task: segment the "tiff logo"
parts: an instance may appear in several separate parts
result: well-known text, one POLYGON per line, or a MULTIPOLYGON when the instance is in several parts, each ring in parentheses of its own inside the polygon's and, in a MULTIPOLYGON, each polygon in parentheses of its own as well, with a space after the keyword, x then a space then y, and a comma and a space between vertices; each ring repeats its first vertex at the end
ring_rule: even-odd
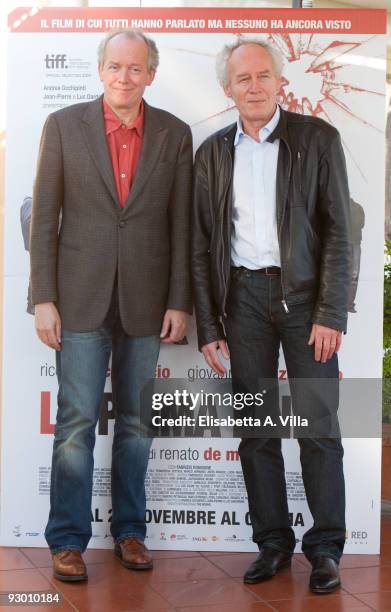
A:
POLYGON ((46 69, 63 69, 68 67, 65 62, 67 57, 66 54, 50 54, 52 55, 46 54, 45 58, 44 58, 46 69))

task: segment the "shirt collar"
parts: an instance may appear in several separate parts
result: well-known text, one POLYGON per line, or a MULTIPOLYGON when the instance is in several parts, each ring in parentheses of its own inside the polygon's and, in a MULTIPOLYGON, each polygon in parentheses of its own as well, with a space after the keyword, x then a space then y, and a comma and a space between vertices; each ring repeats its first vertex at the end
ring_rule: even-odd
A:
MULTIPOLYGON (((265 126, 260 129, 259 133, 260 139, 260 143, 263 143, 274 130, 278 124, 280 119, 280 108, 278 103, 274 114, 270 120, 265 126)), ((241 137, 246 135, 243 129, 241 120, 239 115, 237 122, 237 128, 234 142, 234 146, 237 146, 241 137)))
MULTIPOLYGON (((114 112, 104 98, 103 100, 104 120, 105 124, 105 128, 106 136, 113 132, 122 127, 123 123, 114 112)), ((125 128, 129 130, 135 129, 139 137, 143 137, 144 117, 144 103, 142 100, 141 103, 138 115, 132 124, 131 124, 125 128)))

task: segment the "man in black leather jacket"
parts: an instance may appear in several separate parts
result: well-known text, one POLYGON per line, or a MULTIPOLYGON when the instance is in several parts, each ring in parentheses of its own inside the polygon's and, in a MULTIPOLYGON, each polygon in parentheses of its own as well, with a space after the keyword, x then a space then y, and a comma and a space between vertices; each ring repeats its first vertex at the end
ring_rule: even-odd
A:
MULTIPOLYGON (((280 343, 283 348, 289 379, 322 379, 331 382, 331 390, 323 400, 336 419, 339 369, 337 355, 347 323, 347 308, 351 270, 350 210, 346 166, 339 133, 335 128, 318 118, 286 112, 277 105, 277 95, 281 86, 282 58, 275 46, 258 40, 240 39, 234 44, 226 46, 217 58, 217 74, 227 96, 233 100, 239 112, 238 122, 210 136, 197 151, 195 165, 192 263, 199 346, 211 368, 221 376, 227 372, 219 356, 231 359, 233 384, 251 391, 259 389, 260 379, 277 379, 280 343)), ((333 592, 340 584, 338 565, 345 542, 345 497, 341 441, 338 433, 335 437, 299 438, 304 486, 314 524, 303 536, 302 548, 313 567, 309 587, 316 593, 333 592)), ((280 569, 289 565, 295 545, 295 535, 290 525, 280 436, 263 434, 258 437, 244 437, 238 447, 248 495, 254 539, 261 552, 245 574, 244 582, 255 583, 270 578, 280 569)), ((322 394, 310 394, 311 402, 322 394)))

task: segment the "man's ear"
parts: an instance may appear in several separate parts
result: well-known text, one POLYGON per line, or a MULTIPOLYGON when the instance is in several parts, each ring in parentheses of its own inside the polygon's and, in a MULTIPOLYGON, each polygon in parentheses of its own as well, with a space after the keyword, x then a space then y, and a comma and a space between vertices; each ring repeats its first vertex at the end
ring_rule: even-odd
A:
POLYGON ((150 70, 148 73, 147 86, 151 85, 155 77, 156 73, 156 71, 154 70, 150 70))
POLYGON ((228 84, 223 86, 224 91, 227 97, 232 98, 232 93, 230 84, 228 82, 228 84))

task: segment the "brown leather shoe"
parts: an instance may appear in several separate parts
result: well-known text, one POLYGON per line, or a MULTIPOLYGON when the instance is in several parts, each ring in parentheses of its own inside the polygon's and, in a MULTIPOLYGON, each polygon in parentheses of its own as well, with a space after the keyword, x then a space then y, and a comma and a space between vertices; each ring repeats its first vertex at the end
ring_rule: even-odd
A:
POLYGON ((115 545, 114 552, 121 560, 123 566, 128 569, 143 570, 152 569, 153 565, 152 556, 142 541, 134 537, 130 537, 125 539, 118 544, 115 545))
POLYGON ((52 555, 53 559, 53 573, 54 577, 60 580, 68 582, 84 581, 88 579, 86 568, 80 551, 78 550, 71 549, 61 551, 52 555))

